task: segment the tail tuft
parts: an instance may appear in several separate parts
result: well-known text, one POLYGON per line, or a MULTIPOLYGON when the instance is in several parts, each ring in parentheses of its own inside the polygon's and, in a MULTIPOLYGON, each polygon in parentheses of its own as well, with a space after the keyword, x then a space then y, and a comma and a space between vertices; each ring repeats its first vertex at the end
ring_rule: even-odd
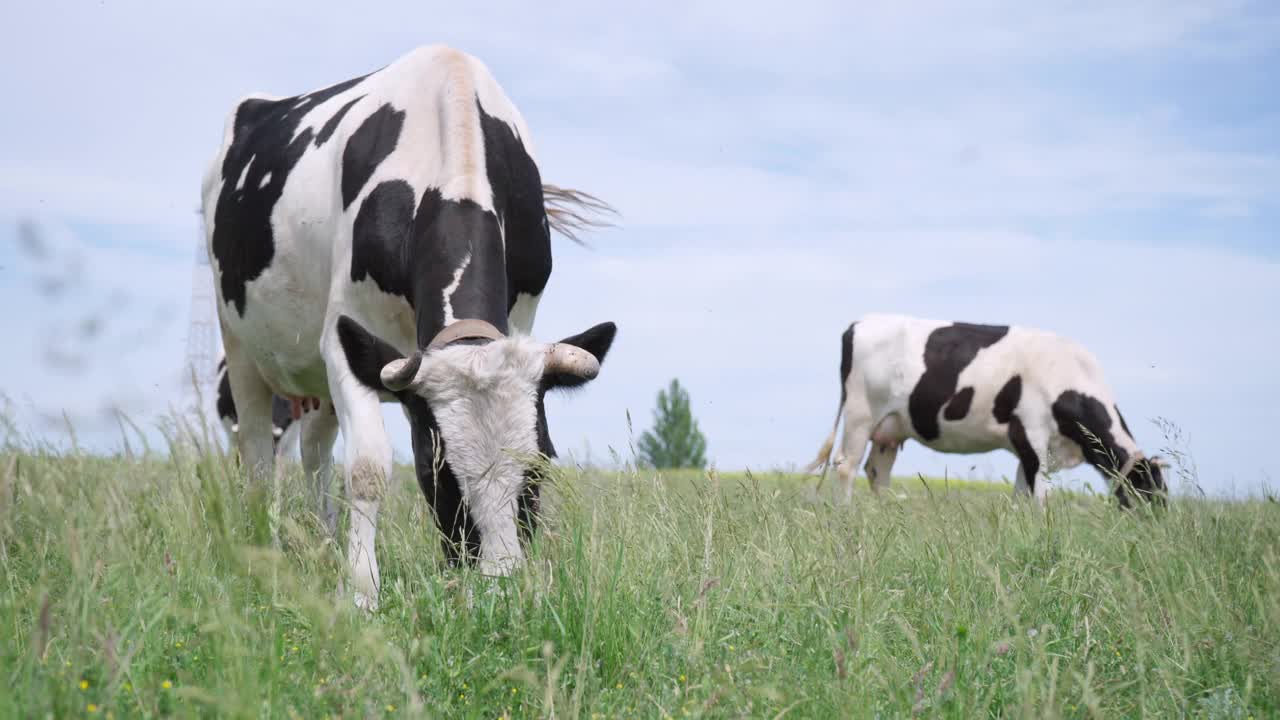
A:
POLYGON ((585 192, 568 188, 564 188, 550 184, 543 184, 544 200, 548 222, 551 228, 576 243, 582 245, 580 234, 585 231, 612 226, 613 222, 609 220, 608 216, 616 217, 620 214, 611 205, 597 197, 585 192))
POLYGON ((803 469, 804 474, 811 474, 820 467, 827 465, 829 463, 835 439, 835 430, 833 429, 832 433, 825 439, 824 443, 813 461, 803 469))

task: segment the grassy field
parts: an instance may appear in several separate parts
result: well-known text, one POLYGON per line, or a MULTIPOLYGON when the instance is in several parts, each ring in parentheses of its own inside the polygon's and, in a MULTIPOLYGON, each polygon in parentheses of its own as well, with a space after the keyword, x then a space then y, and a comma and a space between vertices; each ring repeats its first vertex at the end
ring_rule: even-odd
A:
POLYGON ((564 473, 527 569, 503 584, 443 568, 431 516, 408 474, 395 486, 381 522, 382 608, 368 617, 334 597, 342 559, 308 512, 297 475, 287 479, 279 552, 270 548, 268 493, 248 490, 222 458, 187 454, 141 461, 9 451, 0 462, 0 716, 459 717, 1163 717, 1260 718, 1280 715, 1280 506, 1267 500, 1235 504, 1178 499, 1159 517, 1125 514, 1095 498, 1059 495, 1047 514, 1009 500, 1008 488, 896 480, 906 497, 871 498, 861 482, 853 508, 831 506, 812 492, 812 482, 786 477, 564 473))

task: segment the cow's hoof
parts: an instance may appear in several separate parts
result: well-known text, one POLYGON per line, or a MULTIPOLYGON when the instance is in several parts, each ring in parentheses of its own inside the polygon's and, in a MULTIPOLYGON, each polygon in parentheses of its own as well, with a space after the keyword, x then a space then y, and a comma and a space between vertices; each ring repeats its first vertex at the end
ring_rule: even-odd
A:
POLYGON ((378 610, 378 601, 376 596, 371 596, 357 590, 354 594, 354 601, 357 608, 366 612, 373 613, 378 610))

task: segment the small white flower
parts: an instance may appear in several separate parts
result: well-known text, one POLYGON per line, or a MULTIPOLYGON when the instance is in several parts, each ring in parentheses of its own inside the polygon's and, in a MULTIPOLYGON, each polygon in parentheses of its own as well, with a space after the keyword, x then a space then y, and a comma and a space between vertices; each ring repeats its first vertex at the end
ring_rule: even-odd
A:
POLYGON ((1038 630, 1034 628, 1029 628, 1026 635, 1030 638, 1035 638, 1038 634, 1038 630))

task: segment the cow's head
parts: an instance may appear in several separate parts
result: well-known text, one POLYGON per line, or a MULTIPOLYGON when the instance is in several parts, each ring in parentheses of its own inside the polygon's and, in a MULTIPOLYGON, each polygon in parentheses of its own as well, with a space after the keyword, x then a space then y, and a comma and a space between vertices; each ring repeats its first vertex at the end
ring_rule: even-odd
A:
POLYGON ((519 535, 531 531, 537 504, 537 472, 542 456, 554 457, 543 401, 547 391, 580 387, 596 377, 617 331, 614 323, 603 323, 557 343, 545 344, 524 336, 504 336, 486 322, 462 321, 445 329, 427 347, 406 357, 344 315, 338 322, 339 337, 353 373, 362 383, 403 403, 410 422, 418 481, 435 511, 451 560, 461 550, 472 556, 479 549, 480 569, 487 574, 504 574, 523 557, 519 535))
POLYGON ((1167 467, 1166 461, 1158 456, 1149 458, 1140 456, 1128 463, 1131 467, 1122 473, 1124 481, 1116 485, 1116 495, 1122 507, 1131 507, 1129 495, 1130 490, 1140 498, 1163 507, 1167 502, 1166 484, 1162 473, 1167 467))

